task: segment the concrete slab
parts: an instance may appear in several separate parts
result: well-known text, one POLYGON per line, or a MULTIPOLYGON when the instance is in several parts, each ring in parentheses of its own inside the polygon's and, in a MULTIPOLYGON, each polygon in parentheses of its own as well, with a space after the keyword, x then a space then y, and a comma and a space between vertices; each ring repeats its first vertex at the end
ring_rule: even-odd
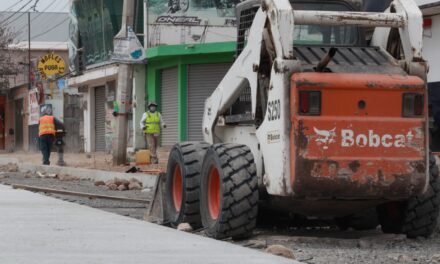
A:
POLYGON ((245 248, 228 243, 174 230, 161 226, 110 213, 26 191, 12 189, 6 186, 0 185, 0 263, 26 264, 31 263, 45 264, 96 263, 148 263, 157 264, 168 263, 172 264, 225 263, 255 264, 280 263, 300 263, 295 261, 245 248))

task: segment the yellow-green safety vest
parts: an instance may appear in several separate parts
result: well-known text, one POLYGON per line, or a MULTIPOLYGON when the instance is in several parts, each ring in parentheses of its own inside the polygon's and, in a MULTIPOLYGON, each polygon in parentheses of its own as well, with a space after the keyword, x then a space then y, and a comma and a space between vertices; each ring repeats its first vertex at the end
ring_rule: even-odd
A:
POLYGON ((153 113, 149 112, 146 113, 146 119, 145 121, 146 125, 144 129, 144 132, 147 134, 160 134, 161 131, 160 126, 160 113, 156 111, 156 112, 153 113))

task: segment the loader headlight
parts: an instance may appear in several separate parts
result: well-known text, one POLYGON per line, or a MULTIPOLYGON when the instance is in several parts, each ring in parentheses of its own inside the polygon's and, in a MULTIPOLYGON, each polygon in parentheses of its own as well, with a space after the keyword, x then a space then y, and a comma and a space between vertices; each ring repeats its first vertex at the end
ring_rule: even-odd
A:
POLYGON ((319 91, 300 91, 299 94, 299 114, 302 115, 320 115, 321 113, 321 92, 319 91))

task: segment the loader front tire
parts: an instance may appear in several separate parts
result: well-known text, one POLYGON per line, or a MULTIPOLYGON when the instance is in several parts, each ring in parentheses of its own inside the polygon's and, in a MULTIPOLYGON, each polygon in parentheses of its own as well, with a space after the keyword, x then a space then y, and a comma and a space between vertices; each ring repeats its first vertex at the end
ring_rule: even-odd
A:
POLYGON ((166 181, 166 215, 171 226, 176 227, 181 223, 189 223, 193 229, 201 228, 201 222, 199 208, 199 198, 200 174, 203 158, 210 144, 199 142, 185 142, 174 145, 170 152, 167 168, 166 181))
POLYGON ((440 211, 440 184, 439 171, 433 155, 430 155, 429 165, 430 179, 428 188, 426 192, 420 195, 412 197, 407 202, 393 202, 382 205, 378 207, 378 214, 382 229, 386 233, 401 233, 406 234, 408 238, 415 238, 419 236, 428 237, 435 231, 440 211))
POLYGON ((215 144, 208 149, 203 162, 201 177, 200 210, 202 222, 206 235, 212 238, 221 239, 228 237, 235 239, 242 239, 250 236, 256 225, 256 221, 258 208, 258 187, 256 169, 253 156, 250 150, 247 146, 235 144, 215 144))

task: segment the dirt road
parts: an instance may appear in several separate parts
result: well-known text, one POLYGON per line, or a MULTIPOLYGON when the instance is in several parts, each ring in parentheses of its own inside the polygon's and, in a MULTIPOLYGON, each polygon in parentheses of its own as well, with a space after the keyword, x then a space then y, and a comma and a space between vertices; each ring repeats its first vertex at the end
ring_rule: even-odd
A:
MULTIPOLYGON (((299 228, 286 224, 286 219, 278 219, 274 217, 269 223, 260 224, 253 237, 247 240, 237 241, 228 241, 244 246, 264 250, 271 245, 281 245, 293 250, 296 260, 306 263, 440 263, 440 233, 438 232, 429 239, 421 238, 411 240, 402 235, 395 235, 383 234, 379 229, 367 231, 340 230, 331 224, 311 227, 303 226, 299 228)), ((0 174, 0 184, 22 184, 56 189, 132 198, 152 199, 152 190, 132 191, 112 191, 103 186, 95 186, 93 182, 81 180, 62 181, 58 179, 40 178, 36 175, 31 173, 4 172, 0 174)), ((108 200, 55 194, 47 194, 53 197, 138 219, 142 219, 148 207, 145 203, 108 200)), ((203 231, 197 234, 203 235, 203 231)))

